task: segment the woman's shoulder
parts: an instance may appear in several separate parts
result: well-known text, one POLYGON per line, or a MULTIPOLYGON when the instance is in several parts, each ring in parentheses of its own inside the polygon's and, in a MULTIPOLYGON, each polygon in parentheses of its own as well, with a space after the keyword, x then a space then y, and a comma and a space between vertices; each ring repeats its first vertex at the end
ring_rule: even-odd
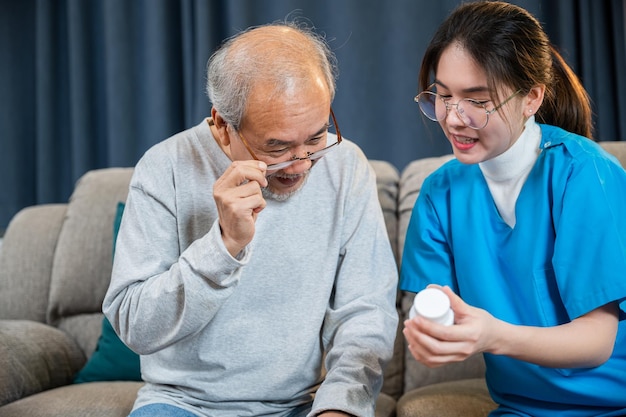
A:
POLYGON ((617 159, 603 148, 595 141, 586 137, 575 134, 558 127, 549 125, 541 125, 542 135, 541 145, 542 151, 548 151, 566 162, 577 165, 581 165, 591 164, 595 165, 599 163, 611 165, 621 168, 621 165, 617 159))

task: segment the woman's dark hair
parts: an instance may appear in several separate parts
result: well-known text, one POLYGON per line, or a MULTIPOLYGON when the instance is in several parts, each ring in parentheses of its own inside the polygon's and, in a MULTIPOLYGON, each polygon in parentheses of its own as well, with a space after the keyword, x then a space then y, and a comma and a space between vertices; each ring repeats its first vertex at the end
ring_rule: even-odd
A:
MULTIPOLYGON (((592 138, 591 108, 588 95, 578 78, 549 40, 540 23, 526 9, 500 1, 479 1, 459 5, 442 24, 436 32, 425 53, 420 70, 419 81, 421 90, 427 89, 432 83, 442 52, 451 44, 459 44, 486 72, 490 91, 497 95, 497 86, 502 85, 527 93, 532 87, 542 84, 546 86, 543 104, 536 114, 538 122, 558 126, 568 131, 592 138)), ((501 98, 494 96, 494 102, 499 103, 501 98)))

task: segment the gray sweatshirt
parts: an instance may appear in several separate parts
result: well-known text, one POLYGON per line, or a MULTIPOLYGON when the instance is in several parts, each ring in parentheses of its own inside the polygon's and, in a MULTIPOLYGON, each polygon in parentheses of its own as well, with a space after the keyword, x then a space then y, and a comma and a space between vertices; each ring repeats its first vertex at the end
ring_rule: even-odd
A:
POLYGON ((212 136, 205 121, 152 147, 136 165, 117 242, 111 282, 102 309, 123 341, 141 356, 142 377, 147 383, 138 394, 135 408, 154 402, 169 403, 203 416, 287 415, 296 407, 312 402, 311 416, 328 409, 341 410, 357 416, 374 416, 374 404, 382 384, 382 369, 391 357, 398 318, 395 309, 397 271, 377 196, 374 173, 360 149, 347 139, 312 168, 307 182, 301 190, 283 203, 267 199, 267 207, 257 216, 255 237, 236 259, 229 254, 221 240, 217 209, 212 194, 213 185, 231 163, 212 136))

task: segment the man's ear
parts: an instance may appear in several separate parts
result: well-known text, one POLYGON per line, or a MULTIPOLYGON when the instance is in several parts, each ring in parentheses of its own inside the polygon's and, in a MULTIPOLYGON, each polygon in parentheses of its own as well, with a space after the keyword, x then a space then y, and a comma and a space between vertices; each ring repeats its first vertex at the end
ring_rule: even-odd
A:
POLYGON ((229 146, 230 142, 230 138, 229 133, 227 129, 228 125, 224 119, 221 116, 217 110, 213 107, 211 110, 211 117, 213 121, 213 124, 215 128, 216 138, 220 143, 224 147, 229 146))

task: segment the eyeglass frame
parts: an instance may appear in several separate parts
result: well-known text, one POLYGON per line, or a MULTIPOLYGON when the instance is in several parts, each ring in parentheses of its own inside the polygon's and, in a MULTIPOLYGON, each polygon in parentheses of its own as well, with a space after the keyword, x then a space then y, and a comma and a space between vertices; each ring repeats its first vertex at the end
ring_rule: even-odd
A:
MULTIPOLYGON (((299 157, 294 154, 291 159, 281 162, 267 165, 267 171, 275 172, 288 167, 299 161, 307 160, 314 161, 319 160, 335 146, 339 145, 342 141, 342 136, 333 111, 331 106, 330 111, 330 115, 336 130, 337 141, 315 152, 307 152, 306 157, 299 157), (318 158, 311 159, 311 157, 322 152, 324 153, 318 158)), ((256 155, 241 132, 237 128, 235 130, 243 144, 254 160, 261 161, 256 155)))
MULTIPOLYGON (((417 102, 421 112, 430 120, 435 122, 439 122, 446 119, 448 116, 452 107, 455 106, 455 110, 459 119, 463 120, 463 116, 458 112, 458 105, 464 100, 474 104, 482 106, 486 114, 486 120, 483 126, 479 127, 474 127, 464 122, 464 125, 472 129, 477 130, 485 128, 489 121, 489 116, 497 111, 517 95, 522 92, 521 88, 516 91, 502 102, 491 110, 487 110, 486 103, 494 100, 490 99, 482 103, 478 100, 467 98, 460 99, 457 103, 451 103, 447 101, 439 94, 429 90, 434 84, 427 89, 421 92, 413 98, 415 102, 417 102), (443 102, 446 109, 446 116, 440 119, 430 117, 423 109, 418 98, 423 95, 432 95, 439 99, 443 102)), ((435 116, 436 118, 436 111, 435 116)))

